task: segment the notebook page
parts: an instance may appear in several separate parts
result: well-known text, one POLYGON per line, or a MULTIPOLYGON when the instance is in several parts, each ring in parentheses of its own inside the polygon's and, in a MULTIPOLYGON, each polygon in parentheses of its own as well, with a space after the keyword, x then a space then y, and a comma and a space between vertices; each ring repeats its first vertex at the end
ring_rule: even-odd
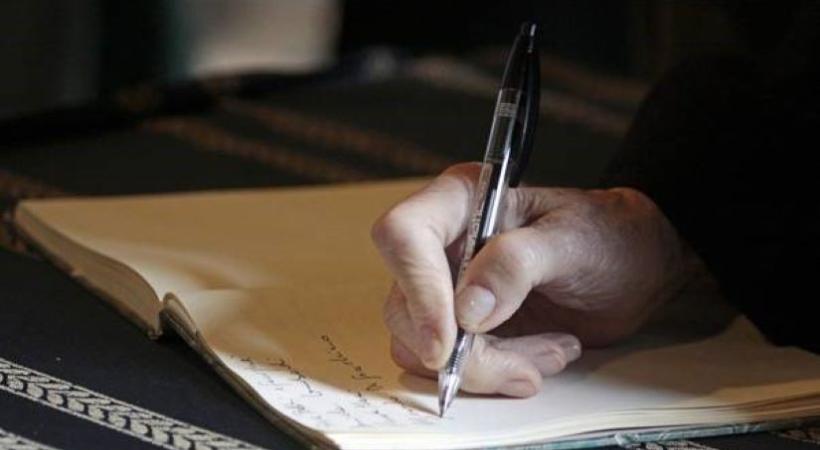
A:
POLYGON ((340 282, 359 272, 376 270, 375 251, 369 243, 367 233, 373 221, 388 207, 424 184, 422 180, 396 181, 302 188, 222 191, 141 196, 53 199, 26 201, 21 206, 40 221, 81 246, 123 263, 144 278, 160 299, 170 292, 256 287, 312 277, 306 266, 336 264, 336 269, 323 275, 328 282, 340 282))
POLYGON ((509 445, 610 428, 752 421, 767 417, 764 409, 743 402, 773 399, 771 393, 799 395, 820 392, 820 358, 794 350, 773 348, 764 344, 756 330, 743 318, 738 318, 720 334, 686 342, 665 341, 662 346, 647 345, 648 336, 637 337, 632 344, 610 350, 591 352, 566 372, 546 380, 542 392, 529 400, 460 395, 444 419, 437 418, 436 382, 401 372, 390 360, 388 335, 380 320, 381 302, 389 284, 384 274, 376 273, 369 281, 364 279, 333 286, 317 281, 311 285, 290 284, 261 290, 220 290, 182 295, 179 299, 197 326, 201 337, 220 361, 272 408, 304 426, 319 430, 341 445, 356 448, 456 448, 480 445, 509 445), (705 407, 737 404, 734 408, 710 409, 705 407), (764 365, 770 367, 765 371, 748 372, 764 365))

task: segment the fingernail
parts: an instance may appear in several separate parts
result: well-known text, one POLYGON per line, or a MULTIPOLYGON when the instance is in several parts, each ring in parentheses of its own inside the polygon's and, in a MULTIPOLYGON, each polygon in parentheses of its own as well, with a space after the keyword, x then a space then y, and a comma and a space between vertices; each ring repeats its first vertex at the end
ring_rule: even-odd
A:
POLYGON ((477 329, 480 324, 490 316, 494 309, 496 304, 496 299, 492 292, 482 287, 471 285, 461 290, 456 299, 457 312, 459 323, 464 327, 471 330, 477 329))
POLYGON ((558 339, 557 342, 561 347, 567 359, 567 363, 571 362, 577 359, 581 356, 581 345, 577 338, 567 335, 568 336, 563 336, 558 339))
POLYGON ((528 397, 534 395, 536 392, 536 388, 530 380, 509 380, 502 385, 499 390, 502 394, 517 397, 528 397))
POLYGON ((420 332, 422 339, 422 355, 420 355, 423 363, 429 368, 430 368, 438 362, 443 346, 440 338, 438 334, 432 326, 426 325, 421 327, 420 332))

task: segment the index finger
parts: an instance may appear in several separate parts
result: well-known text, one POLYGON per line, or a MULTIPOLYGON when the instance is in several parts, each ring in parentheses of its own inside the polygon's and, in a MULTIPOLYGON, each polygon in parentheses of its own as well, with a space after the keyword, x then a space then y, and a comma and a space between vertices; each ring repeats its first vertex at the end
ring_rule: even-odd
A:
POLYGON ((480 167, 477 163, 453 165, 424 188, 396 205, 379 218, 373 226, 371 233, 374 242, 386 264, 404 295, 407 310, 416 333, 423 339, 413 339, 423 347, 412 349, 427 367, 434 369, 444 365, 455 340, 456 324, 453 309, 453 283, 445 248, 459 237, 467 226, 474 191, 480 167))

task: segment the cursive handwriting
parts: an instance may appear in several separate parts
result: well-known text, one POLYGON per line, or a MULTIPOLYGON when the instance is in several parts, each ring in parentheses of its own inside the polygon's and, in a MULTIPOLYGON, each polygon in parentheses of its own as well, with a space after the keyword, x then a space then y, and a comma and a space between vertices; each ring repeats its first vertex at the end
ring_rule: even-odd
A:
POLYGON ((410 405, 397 396, 385 391, 382 376, 367 370, 342 350, 338 344, 328 335, 322 335, 319 356, 323 355, 328 363, 342 375, 354 381, 347 389, 339 390, 310 377, 293 362, 281 357, 268 357, 261 360, 243 356, 228 356, 235 365, 227 364, 240 370, 238 374, 252 386, 268 404, 307 426, 327 429, 334 428, 340 429, 353 428, 362 429, 381 426, 435 425, 434 417, 410 405))
POLYGON ((351 373, 350 377, 355 380, 371 381, 365 389, 371 392, 381 390, 383 387, 376 380, 382 380, 381 376, 368 373, 361 365, 357 364, 336 345, 330 336, 322 334, 321 339, 326 346, 326 352, 329 356, 328 361, 340 364, 349 369, 351 373))
POLYGON ((288 373, 293 377, 292 380, 296 383, 302 386, 305 390, 305 396, 311 396, 318 397, 322 396, 322 392, 314 388, 307 377, 300 371, 292 366, 282 358, 274 358, 266 361, 270 366, 283 370, 288 373))

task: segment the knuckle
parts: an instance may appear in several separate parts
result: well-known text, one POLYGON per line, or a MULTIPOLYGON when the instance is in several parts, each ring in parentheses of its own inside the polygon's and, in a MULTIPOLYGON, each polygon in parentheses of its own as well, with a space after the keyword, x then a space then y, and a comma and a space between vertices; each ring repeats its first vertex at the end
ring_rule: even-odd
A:
POLYGON ((391 250, 406 244, 407 231, 409 227, 409 219, 402 209, 400 205, 392 208, 386 212, 375 221, 371 228, 370 233, 371 238, 378 248, 387 251, 391 250))
POLYGON ((506 192, 505 205, 506 211, 511 220, 517 221, 516 226, 532 221, 537 217, 545 213, 550 209, 550 198, 555 197, 555 194, 549 194, 557 189, 555 188, 519 187, 510 189, 506 192))
POLYGON ((518 235, 510 234, 506 235, 502 234, 495 239, 491 248, 495 271, 502 272, 499 274, 510 279, 515 279, 519 278, 521 274, 533 268, 536 263, 536 252, 533 246, 525 239, 518 235))
POLYGON ((397 341, 395 336, 391 343, 390 350, 391 359, 399 366, 406 369, 412 369, 416 367, 414 359, 411 355, 408 354, 409 350, 405 348, 399 343, 397 341))
POLYGON ((440 302, 434 302, 424 303, 418 302, 408 306, 408 307, 412 321, 416 328, 421 330, 425 329, 436 330, 440 329, 440 324, 446 312, 445 305, 440 302))
POLYGON ((562 348, 557 343, 550 341, 543 341, 537 345, 536 350, 536 355, 542 358, 547 357, 552 358, 557 361, 561 363, 562 369, 566 364, 566 357, 562 348))
POLYGON ((529 221, 536 214, 534 205, 536 202, 537 195, 533 195, 533 188, 519 188, 508 189, 505 200, 502 229, 511 229, 516 228, 529 221))
POLYGON ((521 210, 527 208, 522 208, 526 199, 525 189, 520 187, 516 188, 508 188, 505 198, 505 207, 507 212, 511 212, 517 215, 524 215, 521 210))
POLYGON ((449 175, 466 176, 470 178, 477 178, 480 171, 481 167, 480 163, 474 162, 462 162, 450 166, 444 170, 442 174, 449 175))

